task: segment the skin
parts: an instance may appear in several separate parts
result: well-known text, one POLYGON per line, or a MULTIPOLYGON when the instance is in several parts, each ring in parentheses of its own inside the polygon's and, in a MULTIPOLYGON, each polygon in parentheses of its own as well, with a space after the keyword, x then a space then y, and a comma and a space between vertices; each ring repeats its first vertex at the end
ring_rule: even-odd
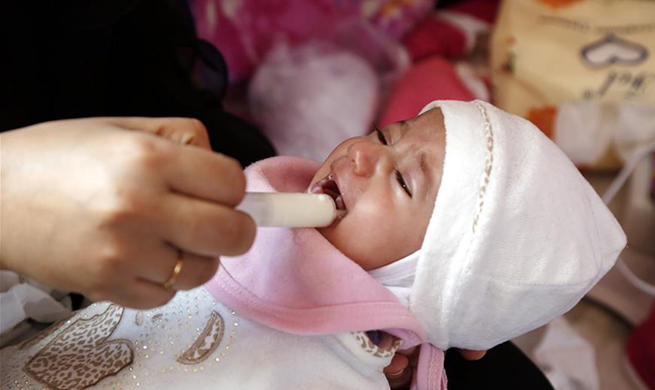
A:
MULTIPOLYGON (((420 116, 405 122, 395 123, 384 128, 382 132, 389 145, 384 145, 375 132, 366 136, 348 139, 337 147, 321 166, 313 178, 310 186, 332 173, 344 198, 348 212, 346 216, 331 226, 319 230, 329 241, 350 258, 367 270, 378 268, 404 257, 420 249, 440 186, 445 148, 445 129, 443 115, 439 109, 433 109, 420 116), (426 172, 421 171, 418 155, 425 152, 427 165, 432 168, 426 172), (410 198, 397 180, 396 171, 401 173, 412 195, 410 198)), ((392 389, 401 389, 409 386, 418 357, 419 347, 398 352, 384 371, 392 389)), ((487 351, 460 350, 461 355, 468 360, 477 360, 483 357, 487 351)))
POLYGON ((14 271, 58 289, 79 292, 96 301, 110 300, 124 306, 143 309, 163 305, 175 295, 176 290, 186 290, 201 285, 211 278, 218 266, 218 256, 242 254, 251 246, 256 228, 251 217, 234 209, 245 194, 245 178, 238 161, 210 151, 206 128, 197 120, 182 118, 94 118, 48 122, 4 133, 0 137, 2 161, 0 202, 2 219, 1 224, 0 268, 14 271), (184 264, 172 290, 161 286, 170 276, 178 258, 178 253, 182 254, 184 264))
POLYGON ((340 144, 328 157, 312 179, 311 185, 331 173, 339 187, 348 211, 345 217, 328 227, 319 231, 336 247, 366 270, 375 269, 402 258, 420 249, 434 205, 440 183, 445 149, 445 132, 443 116, 438 108, 410 120, 390 125, 381 130, 387 145, 379 139, 379 135, 374 132, 366 136, 351 138, 340 144), (398 179, 398 172, 402 177, 411 196, 407 193, 398 179), (422 169, 420 155, 424 156, 424 169, 422 169))
MULTIPOLYGON (((420 347, 415 347, 410 349, 401 351, 395 354, 391 362, 384 370, 384 372, 389 382, 391 389, 400 389, 409 388, 412 376, 412 371, 416 368, 420 351, 420 347)), ((464 359, 471 361, 479 360, 485 356, 486 351, 458 350, 464 359)))
MULTIPOLYGON (((0 206, 2 210, 0 268, 11 270, 59 289, 77 291, 97 301, 110 300, 127 307, 148 308, 162 305, 173 297, 177 289, 188 289, 201 285, 213 275, 218 265, 217 256, 242 254, 251 246, 256 230, 250 216, 234 210, 245 193, 245 178, 238 163, 227 157, 211 153, 205 127, 198 121, 184 118, 93 118, 51 122, 3 133, 0 138, 2 160, 0 206), (161 287, 176 263, 178 249, 183 251, 185 264, 172 291, 161 287)), ((345 239, 359 223, 364 224, 376 207, 394 207, 394 213, 404 205, 420 215, 421 225, 414 219, 402 219, 403 227, 412 229, 412 234, 403 234, 398 225, 377 232, 400 243, 408 236, 423 237, 437 192, 438 183, 415 198, 405 199, 394 185, 395 176, 389 177, 389 160, 404 172, 415 165, 411 154, 424 149, 442 150, 433 157, 443 160, 443 118, 437 109, 420 117, 382 129, 392 146, 383 147, 375 134, 346 141, 333 152, 312 182, 326 176, 333 161, 352 153, 354 166, 359 162, 359 168, 348 173, 346 164, 339 167, 340 180, 351 180, 357 190, 349 201, 349 214, 338 223, 322 232, 335 245, 368 269, 376 268, 412 253, 420 247, 420 240, 413 240, 395 248, 376 235, 375 224, 367 223, 367 248, 384 247, 379 261, 366 256, 345 239), (377 168, 367 174, 366 162, 377 161, 377 168), (391 192, 376 201, 382 190, 391 192)), ((385 371, 393 388, 408 387, 416 350, 399 352, 385 371)), ((485 352, 462 351, 466 358, 480 358, 485 352)), ((408 184, 414 192, 419 188, 407 178, 408 184)), ((433 176, 440 179, 440 168, 433 176)))

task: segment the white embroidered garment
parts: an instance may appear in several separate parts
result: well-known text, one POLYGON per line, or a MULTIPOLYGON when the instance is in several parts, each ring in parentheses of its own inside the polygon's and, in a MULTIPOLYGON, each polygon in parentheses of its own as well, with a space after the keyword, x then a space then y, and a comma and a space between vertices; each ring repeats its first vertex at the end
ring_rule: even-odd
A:
POLYGON ((181 293, 165 306, 145 311, 127 309, 105 302, 92 305, 25 342, 2 350, 0 356, 2 365, 1 389, 27 388, 78 389, 245 389, 259 390, 272 389, 383 389, 389 387, 381 370, 389 363, 397 345, 390 350, 382 350, 373 344, 363 332, 321 336, 299 336, 275 330, 244 318, 219 303, 203 287, 181 293))

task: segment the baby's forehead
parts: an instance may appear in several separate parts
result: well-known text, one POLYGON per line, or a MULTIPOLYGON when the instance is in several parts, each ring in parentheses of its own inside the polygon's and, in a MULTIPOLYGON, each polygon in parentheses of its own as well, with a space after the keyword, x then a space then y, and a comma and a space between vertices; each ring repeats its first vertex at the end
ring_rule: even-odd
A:
POLYGON ((422 114, 410 119, 396 122, 386 126, 384 130, 388 132, 394 138, 398 140, 402 139, 405 142, 418 143, 429 142, 431 146, 439 146, 431 143, 431 141, 437 141, 437 144, 441 144, 445 139, 445 124, 443 115, 438 107, 427 111, 422 114))

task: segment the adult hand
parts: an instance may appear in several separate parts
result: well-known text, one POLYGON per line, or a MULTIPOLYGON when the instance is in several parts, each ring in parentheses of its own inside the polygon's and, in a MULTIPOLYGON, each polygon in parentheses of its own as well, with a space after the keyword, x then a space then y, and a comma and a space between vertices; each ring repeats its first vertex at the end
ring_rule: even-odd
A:
MULTIPOLYGON (((390 385, 391 389, 402 389, 409 388, 412 378, 412 373, 417 364, 420 347, 415 347, 406 350, 398 351, 393 357, 391 362, 384 370, 384 372, 390 385)), ((486 353, 486 351, 459 350, 461 355, 467 360, 480 360, 486 353)))
POLYGON ((164 304, 174 296, 176 290, 188 289, 201 285, 212 277, 218 266, 218 255, 239 255, 249 248, 254 238, 255 226, 251 217, 234 209, 245 193, 245 177, 237 161, 210 151, 206 129, 198 120, 175 118, 95 118, 49 122, 4 133, 0 138, 2 162, 0 202, 2 220, 0 224, 2 243, 0 250, 0 268, 9 269, 59 289, 77 291, 94 300, 110 300, 127 307, 148 308, 164 304), (177 266, 181 254, 182 267, 172 288, 162 287, 177 266))

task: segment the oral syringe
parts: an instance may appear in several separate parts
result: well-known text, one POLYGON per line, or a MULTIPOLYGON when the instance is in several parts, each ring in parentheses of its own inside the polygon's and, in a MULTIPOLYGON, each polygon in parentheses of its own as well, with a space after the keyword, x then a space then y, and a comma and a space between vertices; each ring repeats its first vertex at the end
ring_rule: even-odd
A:
POLYGON ((346 211, 337 209, 335 202, 329 195, 323 194, 291 193, 266 193, 248 192, 237 209, 251 215, 258 227, 291 227, 295 228, 314 227, 326 227, 331 225, 336 219, 344 216, 346 211))

